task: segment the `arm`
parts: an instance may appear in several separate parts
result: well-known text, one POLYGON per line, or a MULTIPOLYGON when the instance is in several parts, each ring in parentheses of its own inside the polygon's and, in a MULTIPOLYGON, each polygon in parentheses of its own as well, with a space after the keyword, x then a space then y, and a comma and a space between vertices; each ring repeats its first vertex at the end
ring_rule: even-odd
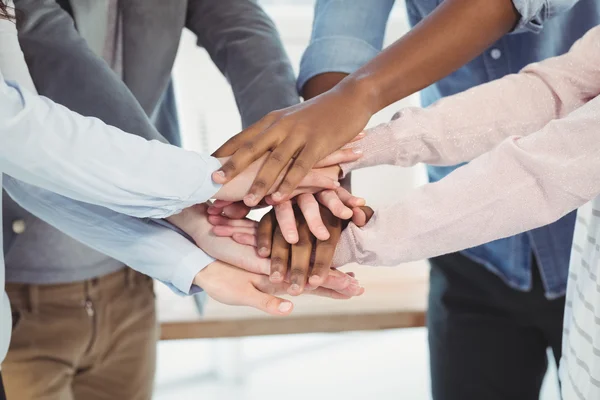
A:
POLYGON ((204 202, 218 191, 219 186, 212 183, 209 173, 220 165, 217 159, 127 134, 94 118, 85 118, 47 99, 8 85, 0 75, 0 164, 4 172, 18 179, 75 199, 107 207, 130 215, 164 217, 190 205, 204 202))
POLYGON ((539 130, 552 120, 562 118, 600 94, 600 45, 600 28, 594 28, 573 46, 569 53, 527 66, 518 74, 508 76, 441 100, 427 109, 407 108, 398 113, 394 120, 369 130, 365 138, 352 145, 363 153, 363 157, 354 162, 342 166, 343 172, 379 164, 411 166, 419 162, 435 165, 455 165, 472 159, 490 150, 510 135, 524 136, 539 130))
MULTIPOLYGON (((407 34, 368 63, 343 80, 333 89, 303 104, 268 116, 224 145, 217 154, 237 152, 222 169, 225 178, 213 177, 218 182, 223 183, 245 167, 247 163, 262 155, 265 148, 273 149, 273 155, 261 170, 250 192, 259 201, 264 194, 264 186, 268 186, 284 167, 283 163, 299 152, 295 162, 280 186, 283 195, 280 199, 285 200, 309 167, 325 156, 346 143, 365 127, 372 115, 386 106, 433 83, 457 69, 478 55, 492 43, 527 20, 546 13, 547 0, 534 0, 514 2, 508 0, 446 0, 432 13, 407 34), (537 11, 527 16, 526 11, 537 11), (289 137, 295 140, 285 140, 289 137)), ((563 11, 572 5, 573 0, 558 0, 552 3, 552 10, 563 11)))
POLYGON ((397 265, 401 263, 440 255, 475 246, 536 228, 553 222, 589 201, 600 193, 600 144, 597 127, 600 123, 600 96, 562 119, 552 121, 541 130, 529 136, 508 138, 494 150, 477 158, 436 183, 425 185, 396 205, 376 211, 374 216, 362 230, 352 224, 344 231, 336 252, 334 265, 342 265, 353 261, 373 265, 397 265))
POLYGON ((299 99, 295 87, 295 75, 274 23, 255 0, 189 0, 186 26, 197 35, 199 45, 205 48, 217 66, 231 84, 242 119, 243 127, 248 126, 256 122, 270 111, 287 107, 298 103, 299 99))
POLYGON ((307 99, 314 97, 332 88, 346 76, 354 72, 373 58, 382 50, 387 21, 396 0, 350 1, 343 2, 328 0, 318 0, 315 6, 311 41, 304 53, 301 62, 297 86, 300 93, 307 99))
POLYGON ((192 294, 200 289, 192 286, 195 275, 214 260, 181 235, 150 220, 144 220, 117 213, 106 208, 76 201, 19 181, 11 177, 5 175, 3 185, 8 194, 20 205, 43 220, 83 243, 126 264, 139 271, 163 282, 178 294, 192 294))

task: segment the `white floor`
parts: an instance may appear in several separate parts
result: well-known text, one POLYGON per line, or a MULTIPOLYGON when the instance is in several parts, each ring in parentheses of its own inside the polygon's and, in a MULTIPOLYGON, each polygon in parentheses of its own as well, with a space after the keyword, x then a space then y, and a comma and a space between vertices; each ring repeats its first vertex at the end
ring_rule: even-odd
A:
MULTIPOLYGON (((159 364, 155 400, 186 400, 190 399, 215 400, 303 400, 307 398, 318 400, 362 400, 366 399, 387 400, 407 399, 414 400, 429 400, 428 356, 425 329, 410 329, 365 333, 294 335, 238 339, 200 340, 161 343, 159 347, 159 364), (233 352, 237 349, 242 356, 242 362, 236 362, 233 352)), ((549 371, 541 400, 559 400, 555 367, 549 371)))

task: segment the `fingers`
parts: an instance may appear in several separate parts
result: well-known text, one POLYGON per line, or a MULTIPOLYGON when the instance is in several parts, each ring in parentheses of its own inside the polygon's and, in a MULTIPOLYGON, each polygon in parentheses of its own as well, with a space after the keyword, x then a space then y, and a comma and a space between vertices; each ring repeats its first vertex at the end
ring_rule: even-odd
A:
POLYGON ((252 220, 243 218, 244 219, 233 219, 219 215, 210 215, 207 220, 213 225, 218 225, 235 227, 256 228, 257 226, 257 222, 252 220))
POLYGON ((334 152, 329 155, 315 164, 314 168, 319 168, 348 163, 356 161, 362 157, 362 150, 351 148, 347 148, 345 149, 341 149, 334 152))
MULTIPOLYGON (((292 312, 294 303, 264 292, 253 286, 246 295, 246 300, 245 301, 246 305, 250 306, 275 316, 287 316, 292 312)), ((263 287, 262 290, 269 291, 263 287)), ((277 289, 272 289, 270 290, 274 291, 277 289)))
MULTIPOLYGON (((221 207, 214 205, 208 208, 207 213, 210 215, 224 215, 229 218, 234 219, 241 219, 246 217, 249 213, 251 209, 243 204, 242 202, 222 202, 225 203, 231 203, 225 205, 221 207)), ((221 200, 218 200, 214 203, 221 202, 221 200)))
POLYGON ((272 210, 264 215, 261 219, 258 225, 257 232, 257 238, 258 254, 262 257, 269 257, 271 254, 271 250, 272 246, 275 227, 275 212, 276 211, 272 210))
POLYGON ((353 208, 353 214, 352 221, 356 226, 361 227, 365 226, 370 220, 374 214, 373 209, 367 206, 363 206, 361 207, 357 207, 353 208))
POLYGON ((342 228, 341 220, 333 215, 331 212, 324 207, 321 207, 322 217, 331 237, 324 241, 317 240, 312 272, 309 282, 312 286, 319 286, 323 284, 329 273, 336 246, 339 240, 341 234, 342 228))
POLYGON ((302 194, 297 197, 297 203, 307 223, 310 230, 318 240, 327 240, 330 236, 330 235, 321 218, 319 208, 319 204, 313 194, 302 194))
POLYGON ((271 251, 270 281, 274 283, 279 283, 283 282, 287 274, 289 259, 290 246, 282 235, 280 227, 277 226, 274 233, 273 240, 273 245, 271 251))
POLYGON ((351 296, 334 291, 334 290, 321 287, 319 287, 315 289, 310 291, 309 294, 314 295, 321 297, 325 297, 338 300, 346 300, 351 298, 353 296, 351 296))
POLYGON ((310 267, 312 248, 312 242, 313 242, 310 231, 307 224, 302 215, 299 212, 297 216, 298 224, 298 235, 299 239, 296 244, 292 244, 292 248, 290 276, 290 281, 291 285, 288 291, 289 294, 295 296, 302 294, 307 281, 310 267))
POLYGON ((257 246, 257 239, 256 235, 244 233, 233 233, 231 236, 232 239, 239 244, 255 247, 257 246))
MULTIPOLYGON (((230 181, 243 171, 255 161, 260 158, 272 148, 275 143, 268 135, 266 135, 246 141, 240 147, 225 163, 221 168, 212 174, 212 178, 215 183, 224 184, 230 181)), ((254 204, 245 203, 250 207, 252 207, 258 203, 258 199, 254 204)))
POLYGON ((343 219, 350 219, 353 214, 352 210, 344 205, 340 199, 335 191, 325 190, 326 191, 319 192, 316 196, 319 202, 333 213, 337 217, 343 219))
POLYGON ((336 189, 336 193, 344 205, 351 208, 365 206, 366 202, 363 198, 357 197, 353 195, 349 191, 342 187, 336 189))
POLYGON ((321 157, 319 148, 311 147, 307 145, 299 154, 293 163, 282 182, 277 190, 272 196, 274 201, 282 201, 288 198, 299 185, 302 180, 308 175, 315 164, 321 157))
POLYGON ((288 243, 292 244, 297 243, 298 239, 298 234, 296 220, 293 209, 291 201, 286 201, 282 203, 274 206, 275 211, 275 215, 283 236, 288 243))
MULTIPOLYGON (((259 203, 269 192, 278 180, 281 173, 287 168, 290 161, 298 152, 302 145, 298 140, 288 137, 278 146, 277 146, 267 158, 257 174, 247 194, 244 198, 244 202, 247 206, 252 207, 259 203)), ((284 199, 276 200, 280 201, 284 199)))
POLYGON ((301 180, 300 185, 301 188, 309 188, 314 191, 317 189, 323 190, 324 189, 330 189, 334 190, 341 186, 337 178, 337 173, 334 174, 330 172, 333 171, 333 167, 328 167, 330 170, 324 168, 319 170, 312 170, 301 180))

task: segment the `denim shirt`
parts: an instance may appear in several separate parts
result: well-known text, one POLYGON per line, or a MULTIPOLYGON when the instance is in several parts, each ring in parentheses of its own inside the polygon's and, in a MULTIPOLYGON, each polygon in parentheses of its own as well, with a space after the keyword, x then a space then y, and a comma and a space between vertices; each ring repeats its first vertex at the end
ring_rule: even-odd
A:
MULTIPOLYGON (((421 91, 422 106, 427 106, 439 99, 516 72, 528 64, 550 57, 565 53, 586 31, 600 23, 600 2, 593 0, 513 0, 514 5, 521 17, 515 31, 500 39, 478 57, 447 77, 421 91)), ((317 0, 311 42, 302 59, 298 83, 299 88, 316 75, 327 72, 340 72, 351 73, 366 63, 382 49, 386 24, 396 0, 317 0)), ((566 287, 570 254, 575 218, 575 213, 571 213, 553 224, 522 234, 466 250, 463 253, 501 277, 508 285, 516 289, 525 291, 531 288, 532 254, 536 257, 548 298, 553 299, 564 295, 566 287)), ((442 0, 405 0, 411 26, 416 25, 439 5, 442 0)), ((437 181, 457 167, 429 167, 428 174, 431 181, 437 181)))

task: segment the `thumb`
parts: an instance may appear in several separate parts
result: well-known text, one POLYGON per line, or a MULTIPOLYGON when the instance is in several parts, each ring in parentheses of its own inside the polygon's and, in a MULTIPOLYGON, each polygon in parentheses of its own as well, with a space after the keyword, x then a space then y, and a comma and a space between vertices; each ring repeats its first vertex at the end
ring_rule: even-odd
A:
POLYGON ((293 304, 289 301, 260 291, 256 288, 252 287, 246 297, 246 304, 274 316, 287 316, 293 311, 293 304))

